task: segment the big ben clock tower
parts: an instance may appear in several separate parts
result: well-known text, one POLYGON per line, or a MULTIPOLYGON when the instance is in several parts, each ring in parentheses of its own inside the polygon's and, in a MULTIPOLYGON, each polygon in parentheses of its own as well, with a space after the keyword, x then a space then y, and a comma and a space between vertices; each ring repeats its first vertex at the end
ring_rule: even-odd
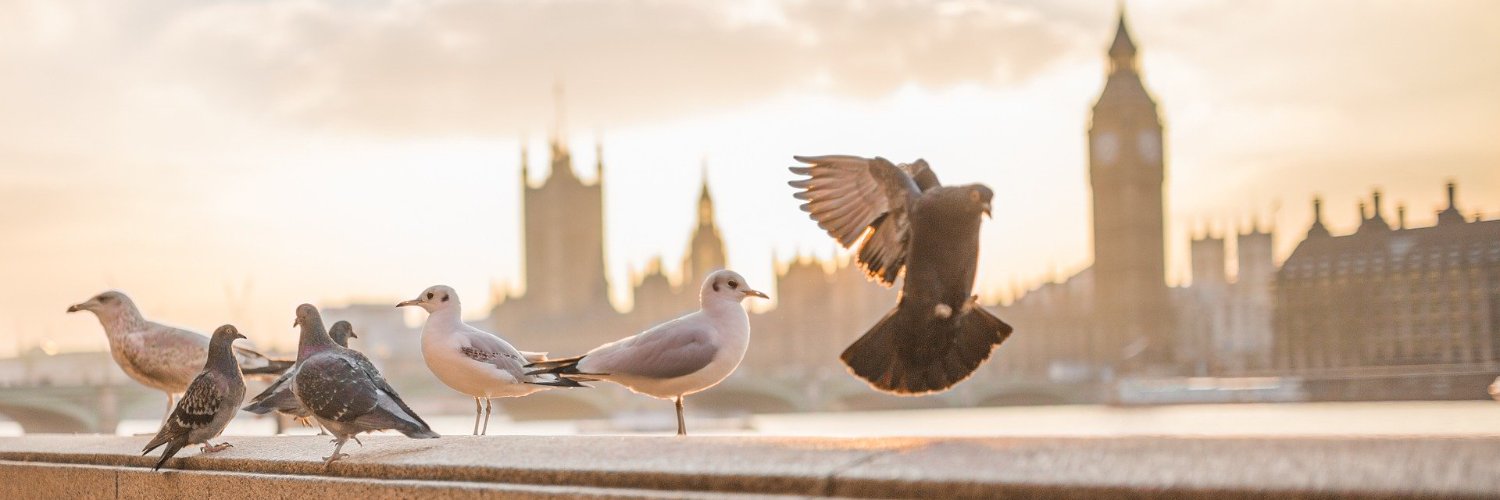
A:
POLYGON ((1137 65, 1137 49, 1129 35, 1122 10, 1114 39, 1108 51, 1109 72, 1104 89, 1095 106, 1089 132, 1090 176, 1093 197, 1094 295, 1095 321, 1090 356, 1097 365, 1115 372, 1161 371, 1171 365, 1174 320, 1165 285, 1163 128, 1154 101, 1142 83, 1137 65))

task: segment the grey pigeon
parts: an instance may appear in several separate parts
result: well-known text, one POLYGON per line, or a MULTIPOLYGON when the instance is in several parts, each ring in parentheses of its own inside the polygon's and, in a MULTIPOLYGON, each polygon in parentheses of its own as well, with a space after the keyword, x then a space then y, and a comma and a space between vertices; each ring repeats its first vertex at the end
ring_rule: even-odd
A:
MULTIPOLYGON (((107 291, 68 308, 66 312, 89 311, 95 315, 105 331, 113 358, 126 374, 143 385, 166 392, 168 396, 166 411, 172 412, 175 395, 184 393, 208 357, 210 340, 202 334, 149 321, 145 319, 129 297, 118 291, 107 291)), ((291 367, 292 361, 271 359, 255 351, 236 347, 233 352, 243 373, 253 375, 277 375, 291 367)))
MULTIPOLYGON (((299 366, 295 364, 257 396, 253 397, 248 405, 242 409, 251 413, 263 415, 273 411, 296 419, 306 425, 312 414, 301 405, 292 390, 292 382, 299 366)), ((337 321, 331 328, 328 333, 334 342, 343 347, 348 347, 348 338, 358 338, 348 321, 337 321)))
POLYGON ((246 338, 231 325, 223 325, 215 331, 209 345, 206 363, 201 371, 192 381, 156 435, 143 449, 143 455, 162 445, 166 446, 160 460, 153 467, 157 470, 183 447, 192 444, 205 444, 200 450, 206 453, 217 452, 232 446, 226 442, 211 446, 208 441, 222 433, 234 416, 245 395, 244 379, 231 347, 234 340, 246 338))
POLYGON ((298 360, 299 367, 293 381, 293 391, 297 398, 321 425, 334 435, 336 446, 332 455, 323 458, 326 466, 348 455, 339 452, 348 439, 360 433, 383 430, 395 430, 411 438, 422 439, 440 437, 421 418, 406 405, 369 360, 359 352, 337 345, 325 330, 320 314, 314 306, 304 303, 297 308, 294 326, 301 326, 298 360))
POLYGON ((1012 328, 980 306, 972 293, 978 257, 981 216, 990 214, 993 191, 981 184, 942 186, 924 160, 898 166, 884 159, 839 155, 793 158, 810 166, 790 167, 791 172, 809 177, 788 183, 799 190, 794 196, 807 202, 800 207, 841 245, 852 250, 858 247, 856 259, 867 276, 885 286, 892 286, 904 268, 905 280, 896 307, 842 353, 841 358, 852 373, 880 391, 902 395, 919 395, 943 391, 968 378, 1012 332, 1012 328))

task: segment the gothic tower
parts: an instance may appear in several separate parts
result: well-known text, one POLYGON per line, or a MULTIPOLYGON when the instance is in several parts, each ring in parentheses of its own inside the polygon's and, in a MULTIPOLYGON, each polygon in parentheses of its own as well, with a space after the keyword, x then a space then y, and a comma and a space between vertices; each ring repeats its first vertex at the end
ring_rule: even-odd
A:
POLYGON ((697 208, 697 225, 692 237, 682 269, 682 289, 689 291, 696 292, 700 283, 712 272, 726 267, 727 258, 722 238, 715 220, 713 201, 709 190, 706 165, 697 208))
POLYGON ((1093 357, 1098 364, 1120 370, 1159 368, 1171 362, 1173 323, 1165 282, 1163 129, 1154 100, 1143 85, 1138 68, 1136 47, 1129 35, 1122 10, 1113 42, 1108 51, 1109 71, 1105 87, 1094 108, 1089 134, 1091 183, 1093 198, 1093 231, 1096 322, 1093 357))
POLYGON ((522 171, 526 292, 524 296, 534 317, 594 313, 610 309, 604 262, 604 236, 602 194, 603 169, 601 148, 596 180, 591 184, 583 182, 574 172, 571 154, 562 134, 561 97, 559 89, 557 129, 550 141, 551 162, 549 175, 540 187, 533 187, 527 182, 526 153, 522 152, 523 166, 522 171))

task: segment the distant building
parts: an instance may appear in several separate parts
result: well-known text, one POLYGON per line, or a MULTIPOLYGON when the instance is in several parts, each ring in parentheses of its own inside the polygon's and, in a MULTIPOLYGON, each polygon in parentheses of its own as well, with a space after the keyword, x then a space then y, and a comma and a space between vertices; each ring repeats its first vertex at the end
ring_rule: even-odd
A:
POLYGON ((1271 351, 1272 335, 1271 283, 1276 270, 1272 255, 1272 234, 1257 227, 1236 235, 1237 273, 1233 282, 1228 277, 1225 239, 1207 234, 1190 242, 1192 285, 1174 290, 1179 317, 1178 358, 1185 360, 1191 375, 1233 375, 1267 367, 1271 351))
POLYGON ((1314 201, 1314 220, 1306 235, 1275 276, 1275 366, 1285 373, 1318 376, 1387 370, 1426 371, 1467 367, 1476 370, 1494 370, 1500 360, 1500 220, 1466 220, 1456 206, 1454 184, 1448 184, 1448 206, 1440 212, 1435 227, 1405 228, 1404 208, 1395 229, 1383 218, 1380 192, 1373 195, 1373 212, 1361 204, 1362 222, 1354 234, 1333 236, 1323 224, 1320 199, 1314 201))
MULTIPOLYGON (((595 171, 602 174, 592 183, 585 183, 574 175, 568 146, 555 136, 551 141, 551 170, 539 188, 524 184, 525 293, 519 295, 499 294, 486 324, 523 349, 545 350, 557 355, 574 355, 698 308, 700 282, 712 271, 725 268, 728 256, 716 215, 706 168, 696 207, 696 222, 678 273, 679 281, 674 283, 659 257, 644 269, 631 274, 633 306, 629 312, 617 311, 607 298, 608 281, 603 265, 604 224, 602 214, 604 188, 602 151, 595 171)), ((778 307, 763 314, 752 314, 753 341, 742 371, 795 376, 813 372, 844 371, 837 358, 842 348, 876 322, 894 304, 896 292, 867 282, 856 266, 800 259, 778 266, 777 283, 757 286, 771 293, 778 307)), ((523 183, 528 177, 524 165, 529 160, 523 150, 523 183)))
POLYGON ((1017 332, 1002 350, 1002 371, 1045 377, 1050 380, 1111 379, 1120 374, 1170 374, 1183 370, 1182 363, 1192 363, 1178 355, 1178 332, 1172 297, 1165 281, 1165 217, 1163 129, 1155 101, 1143 84, 1137 63, 1137 48, 1130 36, 1122 12, 1108 54, 1107 82, 1093 110, 1089 134, 1089 169, 1093 203, 1093 265, 1061 282, 1044 284, 1002 310, 1001 317, 1012 323, 1017 332))

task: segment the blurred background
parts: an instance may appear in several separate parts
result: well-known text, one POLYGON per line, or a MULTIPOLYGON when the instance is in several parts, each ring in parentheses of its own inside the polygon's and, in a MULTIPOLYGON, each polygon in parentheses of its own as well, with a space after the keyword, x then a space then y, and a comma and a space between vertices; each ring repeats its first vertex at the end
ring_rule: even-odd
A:
MULTIPOLYGON (((444 432, 467 432, 470 401, 428 374, 417 348, 421 313, 391 307, 434 283, 457 287, 468 319, 526 349, 571 356, 694 308, 699 279, 715 268, 735 268, 774 299, 753 306, 751 351, 733 379, 690 400, 695 428, 768 433, 1500 433, 1485 388, 1500 372, 1500 50, 1500 4, 1485 1, 1391 2, 944 1, 938 2, 740 1, 736 2, 182 1, 0 0, 0 283, 0 417, 0 432, 148 432, 156 427, 162 395, 130 382, 111 361, 97 320, 62 310, 108 288, 123 290, 153 319, 203 332, 234 322, 261 351, 294 356, 292 310, 305 301, 354 324, 365 351, 415 407, 444 432), (834 153, 928 160, 945 183, 983 182, 996 190, 996 216, 985 224, 977 294, 1017 331, 975 377, 943 395, 907 399, 878 394, 845 373, 836 355, 894 304, 896 292, 870 284, 791 199, 790 155, 834 153), (888 424, 915 419, 933 424, 924 430, 888 424)), ((607 386, 503 400, 505 432, 607 432, 672 429, 671 406, 607 386)), ((273 433, 276 422, 241 417, 229 433, 273 433)))

